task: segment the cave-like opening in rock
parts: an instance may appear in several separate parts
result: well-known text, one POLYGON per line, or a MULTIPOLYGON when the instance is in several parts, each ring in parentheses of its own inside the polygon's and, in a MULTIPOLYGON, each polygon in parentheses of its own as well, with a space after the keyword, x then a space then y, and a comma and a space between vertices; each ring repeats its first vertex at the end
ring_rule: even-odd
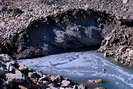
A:
POLYGON ((17 54, 18 58, 32 57, 49 55, 54 54, 66 52, 78 51, 82 51, 89 50, 98 49, 100 46, 101 42, 103 39, 102 29, 99 27, 97 15, 96 13, 83 10, 84 9, 77 9, 79 10, 72 9, 74 10, 69 10, 62 13, 59 13, 55 15, 51 15, 45 18, 42 18, 38 20, 32 22, 32 24, 28 27, 28 31, 23 35, 22 40, 17 41, 17 54))

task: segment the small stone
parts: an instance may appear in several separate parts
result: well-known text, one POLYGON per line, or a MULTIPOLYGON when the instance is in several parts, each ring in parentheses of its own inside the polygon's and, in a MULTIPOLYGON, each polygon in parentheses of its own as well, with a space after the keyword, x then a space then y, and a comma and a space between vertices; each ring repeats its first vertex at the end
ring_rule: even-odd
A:
POLYGON ((22 71, 29 70, 27 69, 29 68, 24 65, 20 65, 19 68, 20 71, 22 71))
POLYGON ((123 4, 126 4, 128 1, 129 0, 123 0, 123 4))
POLYGON ((102 83, 102 79, 98 79, 98 80, 93 81, 97 84, 102 83))
POLYGON ((88 10, 89 5, 88 4, 84 6, 86 10, 87 8, 88 10))
POLYGON ((104 52, 103 56, 106 57, 107 57, 107 52, 104 52))
POLYGON ((58 88, 51 86, 50 89, 60 89, 58 88))
POLYGON ((0 54, 0 61, 5 62, 9 62, 13 60, 9 55, 5 54, 0 54))
POLYGON ((26 87, 22 85, 18 85, 18 88, 21 89, 29 89, 27 88, 26 87))
POLYGON ((48 80, 48 77, 45 75, 43 75, 40 79, 39 77, 39 81, 44 81, 48 80))
POLYGON ((63 84, 61 86, 65 87, 69 86, 71 82, 67 80, 63 80, 61 83, 63 84))
POLYGON ((56 82, 61 82, 63 78, 60 76, 50 76, 50 80, 56 82))
POLYGON ((96 88, 93 89, 106 89, 108 88, 100 87, 98 87, 96 88))
POLYGON ((93 81, 95 80, 88 80, 87 83, 89 85, 95 82, 93 81))
POLYGON ((43 84, 48 84, 48 81, 43 81, 43 84))
POLYGON ((66 89, 64 87, 60 87, 59 89, 66 89))
POLYGON ((14 81, 18 83, 22 83, 24 79, 24 77, 21 72, 16 70, 15 73, 16 74, 11 73, 7 73, 6 75, 7 83, 14 82, 14 81))
POLYGON ((129 56, 132 60, 133 58, 133 50, 130 50, 129 52, 129 56))
POLYGON ((102 52, 102 53, 106 51, 108 49, 106 47, 102 46, 102 48, 101 46, 99 50, 98 48, 98 51, 102 52))
POLYGON ((76 85, 74 85, 72 89, 78 89, 78 86, 76 85))
POLYGON ((105 71, 106 73, 106 69, 102 69, 104 73, 105 71))
MULTIPOLYGON (((0 26, 3 27, 4 27, 5 23, 6 22, 0 22, 0 26)), ((1 7, 0 10, 2 9, 1 7)), ((1 51, 1 50, 0 49, 0 51, 1 51)))
POLYGON ((37 84, 38 81, 36 79, 32 79, 32 82, 36 84, 37 84))
POLYGON ((55 81, 57 78, 54 76, 50 76, 50 80, 53 81, 55 81))
POLYGON ((41 77, 38 73, 34 72, 29 72, 28 75, 28 77, 33 78, 40 78, 41 77))
POLYGON ((31 72, 29 72, 28 74, 28 78, 29 76, 31 78, 33 73, 31 72))
POLYGON ((4 77, 7 72, 8 71, 2 70, 0 70, 0 77, 4 77))
POLYGON ((68 88, 64 88, 67 89, 74 89, 70 87, 66 87, 68 88))
POLYGON ((120 60, 120 63, 123 64, 124 62, 124 60, 120 60))
POLYGON ((12 66, 9 66, 8 69, 9 72, 15 73, 16 69, 12 66))
POLYGON ((126 51, 127 47, 128 46, 121 46, 120 48, 119 46, 118 52, 121 53, 125 51, 126 51))
POLYGON ((86 89, 84 85, 82 84, 81 83, 78 87, 78 89, 86 89))
POLYGON ((93 84, 97 84, 102 83, 102 79, 99 79, 95 80, 88 80, 87 83, 89 85, 93 84))
POLYGON ((53 83, 49 83, 48 86, 51 87, 55 85, 53 83))

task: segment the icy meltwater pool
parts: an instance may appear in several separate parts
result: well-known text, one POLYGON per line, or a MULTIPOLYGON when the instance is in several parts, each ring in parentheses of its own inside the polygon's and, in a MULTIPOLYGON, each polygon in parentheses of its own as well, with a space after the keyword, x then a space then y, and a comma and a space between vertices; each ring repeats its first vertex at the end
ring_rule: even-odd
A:
POLYGON ((70 53, 67 53, 54 55, 38 58, 33 59, 19 60, 18 62, 22 64, 24 64, 28 66, 33 69, 44 72, 45 73, 56 74, 65 76, 73 80, 81 82, 85 81, 89 79, 103 79, 103 86, 104 86, 110 89, 133 89, 133 70, 128 68, 122 67, 107 60, 100 54, 95 52, 74 52, 70 53))

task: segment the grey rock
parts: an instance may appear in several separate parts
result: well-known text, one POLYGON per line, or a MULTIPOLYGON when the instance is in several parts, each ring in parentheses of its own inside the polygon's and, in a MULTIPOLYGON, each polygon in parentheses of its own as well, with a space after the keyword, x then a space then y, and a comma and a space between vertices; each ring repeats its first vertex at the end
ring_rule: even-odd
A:
POLYGON ((129 0, 123 0, 123 4, 126 4, 128 1, 129 0))
POLYGON ((96 88, 93 89, 106 89, 108 88, 100 87, 98 87, 96 88))
POLYGON ((8 89, 4 81, 2 80, 0 80, 0 89, 8 89))
POLYGON ((18 69, 21 71, 28 71, 29 70, 27 66, 23 65, 20 65, 18 69))
POLYGON ((41 78, 41 75, 36 72, 29 72, 28 75, 28 77, 33 78, 37 79, 35 78, 41 78))
POLYGON ((43 81, 48 80, 47 76, 45 75, 43 75, 40 79, 39 77, 39 81, 43 81))
POLYGON ((7 54, 0 54, 0 61, 5 62, 9 62, 13 60, 13 58, 12 58, 7 54))
POLYGON ((48 88, 45 89, 58 89, 60 88, 52 87, 50 87, 48 88))
POLYGON ((16 69, 14 74, 12 73, 7 73, 6 75, 7 83, 15 82, 20 83, 22 83, 25 79, 25 78, 22 73, 18 70, 17 71, 16 69))
POLYGON ((54 87, 50 87, 50 89, 60 89, 55 87, 54 87))
POLYGON ((86 89, 84 85, 82 84, 81 83, 78 87, 78 89, 86 89))
POLYGON ((63 84, 60 86, 65 87, 66 87, 70 85, 71 82, 68 80, 63 80, 61 83, 63 84))
POLYGON ((0 77, 5 77, 5 74, 8 72, 5 70, 0 70, 0 77))
POLYGON ((54 82, 61 82, 63 80, 62 76, 56 75, 58 76, 52 76, 54 75, 50 76, 50 80, 54 82))

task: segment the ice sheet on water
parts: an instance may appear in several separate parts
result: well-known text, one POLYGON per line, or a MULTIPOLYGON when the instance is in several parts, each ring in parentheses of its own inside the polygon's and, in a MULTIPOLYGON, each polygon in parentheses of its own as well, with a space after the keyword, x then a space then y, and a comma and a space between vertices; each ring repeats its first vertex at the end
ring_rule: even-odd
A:
POLYGON ((72 77, 72 76, 76 77, 80 79, 85 79, 89 78, 100 77, 101 78, 109 81, 106 86, 107 86, 112 89, 113 88, 129 89, 133 89, 133 73, 129 72, 122 67, 118 66, 119 65, 114 64, 107 60, 98 53, 82 52, 73 52, 71 53, 67 53, 55 55, 33 59, 22 60, 18 61, 22 64, 24 64, 34 69, 41 71, 50 73, 63 75, 65 76, 72 77), (109 85, 114 85, 113 87, 109 85))

